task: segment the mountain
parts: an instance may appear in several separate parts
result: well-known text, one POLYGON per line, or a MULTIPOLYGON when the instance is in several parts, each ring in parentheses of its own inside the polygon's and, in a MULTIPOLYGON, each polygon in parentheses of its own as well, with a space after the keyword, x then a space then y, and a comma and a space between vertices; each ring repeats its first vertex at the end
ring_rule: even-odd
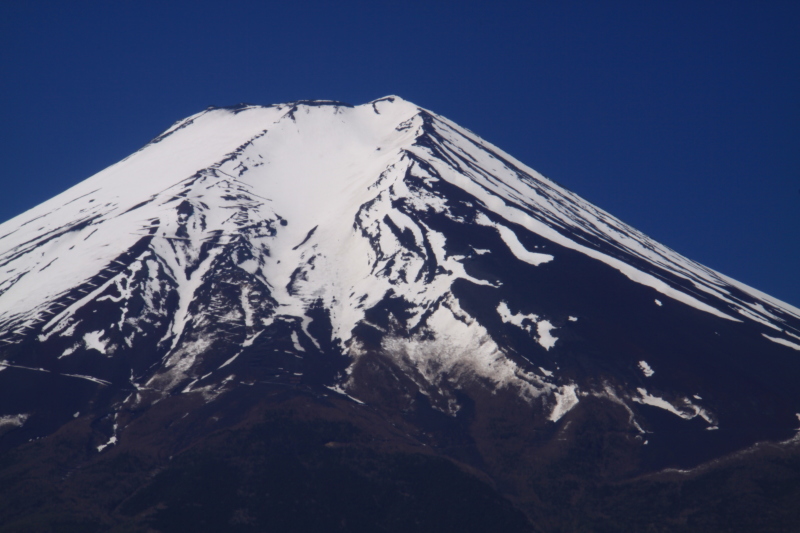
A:
POLYGON ((788 531, 800 518, 796 503, 800 493, 800 310, 677 254, 445 118, 392 95, 360 106, 328 101, 208 109, 177 123, 136 153, 0 227, 0 525, 0 531, 427 531, 674 531, 788 531))

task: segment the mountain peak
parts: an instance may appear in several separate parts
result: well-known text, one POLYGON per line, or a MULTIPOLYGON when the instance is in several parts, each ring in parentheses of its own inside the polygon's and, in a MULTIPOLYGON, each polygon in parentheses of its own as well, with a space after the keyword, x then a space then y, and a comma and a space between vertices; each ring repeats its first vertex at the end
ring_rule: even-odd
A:
POLYGON ((15 428, 11 442, 44 436, 81 416, 91 416, 104 439, 92 446, 101 455, 130 438, 139 420, 162 416, 156 405, 183 409, 179 397, 202 406, 262 400, 265 391, 293 391, 346 409, 373 409, 392 437, 466 452, 449 455, 514 486, 514 473, 500 468, 493 428, 515 427, 546 448, 574 437, 570 424, 602 419, 632 466, 614 475, 650 472, 668 466, 690 467, 765 439, 787 439, 796 433, 800 396, 794 384, 800 372, 800 311, 677 254, 553 182, 454 123, 393 95, 356 106, 326 100, 210 108, 178 122, 136 153, 0 227, 0 390, 61 390, 58 396, 24 393, 7 400, 15 412, 1 413, 15 428))

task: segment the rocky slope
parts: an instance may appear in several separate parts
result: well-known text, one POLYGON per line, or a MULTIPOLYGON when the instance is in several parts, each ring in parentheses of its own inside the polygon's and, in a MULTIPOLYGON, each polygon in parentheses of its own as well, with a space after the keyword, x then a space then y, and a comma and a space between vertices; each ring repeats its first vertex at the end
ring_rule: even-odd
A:
MULTIPOLYGON (((140 151, 0 227, 0 447, 4 450, 5 530, 30 526, 33 496, 58 477, 60 485, 47 524, 65 520, 77 527, 232 530, 329 530, 488 529, 474 513, 515 530, 577 530, 606 512, 609 520, 653 520, 687 526, 688 503, 651 511, 639 500, 622 504, 607 492, 637 494, 641 483, 674 490, 678 474, 721 492, 735 489, 708 481, 733 461, 784 461, 789 494, 797 494, 795 434, 800 424, 800 311, 681 256, 564 189, 458 125, 394 96, 357 106, 319 101, 205 110, 176 124, 140 151), (767 441, 780 449, 767 457, 757 443, 767 441), (192 513, 197 504, 214 512, 192 513)), ((778 503, 776 525, 794 511, 778 503)), ((709 504, 692 516, 717 517, 709 504)), ((754 493, 743 489, 734 496, 748 500, 754 493)))

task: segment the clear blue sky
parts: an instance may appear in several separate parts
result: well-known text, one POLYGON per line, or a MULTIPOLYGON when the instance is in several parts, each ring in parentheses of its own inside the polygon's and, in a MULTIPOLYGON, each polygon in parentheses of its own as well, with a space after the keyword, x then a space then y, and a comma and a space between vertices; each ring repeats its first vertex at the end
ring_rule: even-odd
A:
POLYGON ((297 2, 44 2, 0 2, 0 220, 11 218, 135 151, 175 121, 210 105, 267 104, 302 99, 333 99, 358 104, 392 93, 457 121, 568 188, 687 256, 800 307, 800 1, 669 1, 383 2, 379 1, 297 2))

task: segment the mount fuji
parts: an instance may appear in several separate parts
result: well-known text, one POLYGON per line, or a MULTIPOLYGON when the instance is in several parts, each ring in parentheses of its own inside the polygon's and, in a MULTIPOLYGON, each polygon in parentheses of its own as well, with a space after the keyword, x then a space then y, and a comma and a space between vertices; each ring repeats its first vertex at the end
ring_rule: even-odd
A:
POLYGON ((800 310, 682 256, 565 189, 464 128, 392 95, 357 107, 331 100, 210 108, 179 122, 134 154, 0 227, 0 531, 432 531, 788 531, 800 521, 800 386, 800 310))

